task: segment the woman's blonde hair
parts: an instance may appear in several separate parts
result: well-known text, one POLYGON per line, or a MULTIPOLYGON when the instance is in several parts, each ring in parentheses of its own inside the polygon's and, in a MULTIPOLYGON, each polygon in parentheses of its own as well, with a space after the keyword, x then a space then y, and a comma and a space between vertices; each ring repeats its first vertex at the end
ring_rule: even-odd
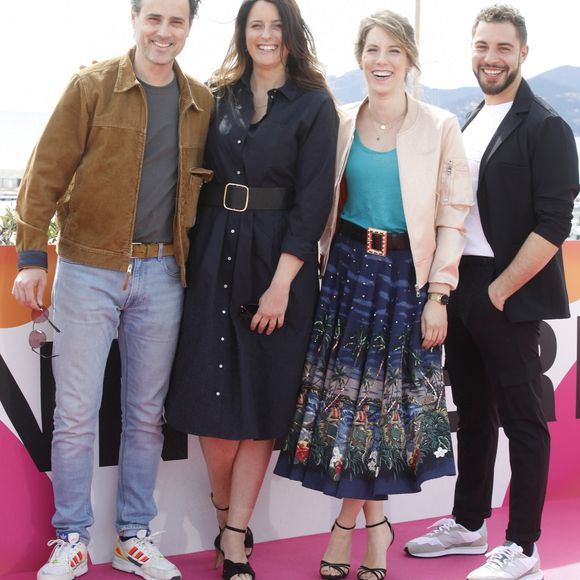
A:
POLYGON ((412 68, 414 68, 420 73, 418 49, 415 38, 415 33, 413 28, 407 18, 389 10, 383 10, 364 18, 360 23, 357 38, 355 44, 355 56, 359 65, 361 64, 363 51, 369 31, 374 27, 378 27, 390 34, 400 43, 406 54, 412 68))

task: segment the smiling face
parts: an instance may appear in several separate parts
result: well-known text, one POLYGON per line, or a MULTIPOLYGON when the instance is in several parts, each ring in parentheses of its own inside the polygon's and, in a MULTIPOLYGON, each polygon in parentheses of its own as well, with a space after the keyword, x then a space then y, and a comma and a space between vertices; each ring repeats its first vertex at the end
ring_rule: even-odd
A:
POLYGON ((391 34, 379 26, 374 26, 367 34, 360 60, 360 66, 364 74, 368 86, 369 94, 385 95, 400 92, 404 92, 406 76, 411 67, 407 55, 400 42, 391 34))
POLYGON ((514 25, 509 22, 486 22, 480 21, 474 32, 472 43, 472 68, 488 104, 498 104, 513 101, 521 80, 521 65, 526 59, 528 52, 528 45, 522 45, 514 25))
POLYGON ((248 15, 245 30, 246 47, 249 55, 252 59, 254 68, 274 70, 279 69, 285 69, 288 52, 284 42, 283 33, 283 24, 278 10, 275 4, 262 0, 258 0, 252 7, 248 15))
POLYGON ((138 75, 146 81, 149 71, 159 72, 158 68, 171 70, 175 58, 182 50, 190 30, 189 0, 143 0, 139 13, 132 12, 132 21, 137 49, 135 57, 135 69, 138 75))

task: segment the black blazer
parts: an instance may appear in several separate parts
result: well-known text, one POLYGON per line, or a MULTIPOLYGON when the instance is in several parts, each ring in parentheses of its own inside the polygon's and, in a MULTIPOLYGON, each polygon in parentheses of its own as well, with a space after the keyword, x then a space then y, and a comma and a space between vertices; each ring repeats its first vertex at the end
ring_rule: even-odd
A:
MULTIPOLYGON (((579 166, 574 135, 567 123, 545 102, 534 95, 526 81, 522 79, 513 104, 485 150, 480 166, 477 199, 483 230, 495 256, 496 275, 500 274, 511 262, 530 233, 534 232, 557 246, 561 246, 570 232, 573 204, 579 189, 579 166)), ((561 248, 541 271, 506 301, 504 311, 511 322, 560 318, 570 317, 561 248)), ((463 130, 467 127, 483 106, 483 101, 468 118, 463 130)))

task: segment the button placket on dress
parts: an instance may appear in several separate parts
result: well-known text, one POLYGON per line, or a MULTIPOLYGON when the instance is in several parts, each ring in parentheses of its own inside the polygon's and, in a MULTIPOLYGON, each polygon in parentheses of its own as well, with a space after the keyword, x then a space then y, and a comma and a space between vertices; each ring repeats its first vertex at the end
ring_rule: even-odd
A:
MULTIPOLYGON (((217 383, 223 386, 215 391, 215 397, 222 397, 227 391, 225 382, 227 375, 227 363, 231 340, 231 311, 233 284, 234 260, 238 238, 240 214, 236 212, 227 212, 227 220, 228 224, 220 258, 224 262, 222 283, 223 289, 221 300, 217 303, 221 314, 218 318, 220 323, 216 333, 217 349, 220 354, 217 365, 219 374, 217 375, 222 379, 217 383)), ((237 130, 233 131, 231 137, 233 141, 239 168, 234 172, 239 176, 244 175, 243 166, 243 147, 245 140, 242 127, 235 126, 237 130)), ((238 181, 245 184, 245 180, 241 179, 238 181)))
MULTIPOLYGON (((232 227, 228 227, 226 231, 227 233, 225 237, 220 258, 225 264, 222 270, 223 274, 223 286, 221 299, 218 301, 219 317, 218 315, 219 324, 216 330, 217 348, 221 356, 218 357, 218 370, 222 380, 218 384, 224 384, 223 381, 227 375, 225 371, 230 349, 231 335, 231 323, 230 314, 232 295, 232 287, 234 267, 233 257, 235 254, 235 246, 237 242, 236 228, 232 227), (230 233, 234 230, 234 234, 230 233)), ((223 387, 215 392, 215 397, 221 397, 224 391, 223 387)), ((236 219, 237 215, 230 215, 235 212, 228 212, 228 220, 236 219)))

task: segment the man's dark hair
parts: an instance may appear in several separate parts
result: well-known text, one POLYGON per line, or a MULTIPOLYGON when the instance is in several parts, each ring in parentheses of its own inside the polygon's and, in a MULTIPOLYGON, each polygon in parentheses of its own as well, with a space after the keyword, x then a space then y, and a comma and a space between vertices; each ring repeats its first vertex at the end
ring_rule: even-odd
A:
POLYGON ((515 27, 522 46, 527 45, 527 31, 525 19, 517 9, 510 5, 506 4, 495 4, 481 10, 477 16, 472 29, 472 36, 474 36, 477 27, 480 22, 492 23, 497 22, 510 22, 515 27))
MULTIPOLYGON (((190 13, 189 21, 192 22, 197 13, 201 0, 188 0, 190 13)), ((141 4, 142 4, 141 0, 131 0, 131 5, 133 13, 139 14, 141 10, 141 4)))

